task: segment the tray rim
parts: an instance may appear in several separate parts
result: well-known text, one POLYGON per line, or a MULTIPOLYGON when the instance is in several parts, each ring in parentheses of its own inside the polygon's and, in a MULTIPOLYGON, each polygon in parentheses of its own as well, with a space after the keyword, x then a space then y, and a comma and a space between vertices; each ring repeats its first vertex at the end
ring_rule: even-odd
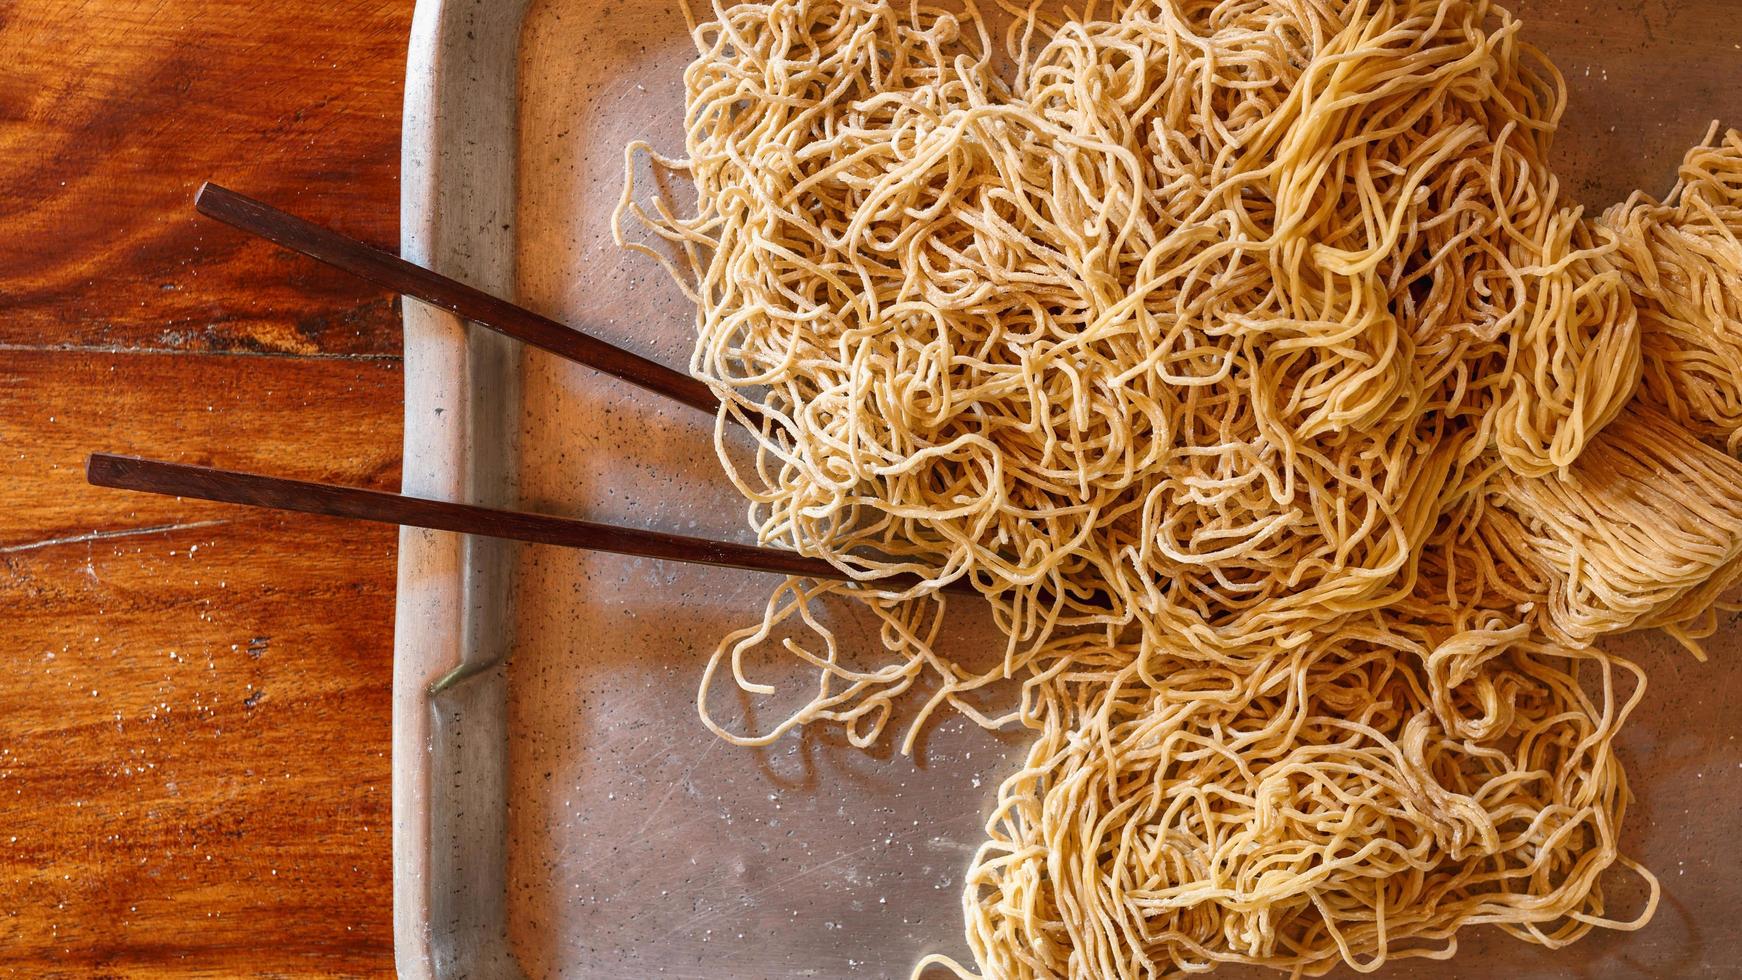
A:
MULTIPOLYGON (((497 666, 507 649, 509 544, 405 527, 399 538, 392 693, 393 936, 396 972, 406 978, 521 976, 505 941, 506 853, 500 835, 460 833, 505 820, 505 715, 499 707, 506 682, 497 666), (487 769, 478 779, 439 779, 469 762, 487 769), (486 731, 460 752, 460 718, 486 731)), ((408 42, 401 146, 400 255, 499 296, 512 291, 518 52, 521 23, 533 0, 416 0, 408 42)), ((505 507, 514 501, 512 409, 518 398, 516 346, 505 338, 471 326, 452 314, 406 298, 402 308, 404 389, 403 493, 505 507)))

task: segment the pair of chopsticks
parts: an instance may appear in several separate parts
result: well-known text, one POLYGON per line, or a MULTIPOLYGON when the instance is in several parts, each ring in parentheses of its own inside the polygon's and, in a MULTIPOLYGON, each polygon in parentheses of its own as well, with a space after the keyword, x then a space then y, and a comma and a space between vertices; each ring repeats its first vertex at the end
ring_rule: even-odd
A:
MULTIPOLYGON (((266 508, 550 544, 623 555, 821 579, 848 580, 852 577, 826 561, 786 550, 724 542, 540 514, 469 505, 360 488, 96 452, 87 459, 87 479, 92 485, 266 508)), ((712 414, 720 402, 703 382, 440 274, 214 184, 205 183, 195 199, 198 212, 383 287, 420 300, 509 337, 624 380, 672 400, 712 414)), ((877 579, 876 586, 899 591, 919 583, 922 577, 910 574, 877 579)), ((948 591, 973 592, 970 582, 961 579, 945 587, 948 591)))

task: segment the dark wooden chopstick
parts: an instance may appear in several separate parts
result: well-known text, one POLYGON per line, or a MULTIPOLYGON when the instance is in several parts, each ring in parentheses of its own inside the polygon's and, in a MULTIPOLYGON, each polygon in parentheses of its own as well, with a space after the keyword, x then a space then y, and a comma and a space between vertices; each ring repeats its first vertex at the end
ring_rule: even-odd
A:
MULTIPOLYGON (((87 460, 87 479, 94 485, 300 512, 482 535, 627 555, 830 580, 852 580, 828 562, 779 549, 728 543, 546 515, 447 502, 378 491, 97 452, 87 460)), ((711 415, 720 403, 705 383, 460 282, 208 181, 200 189, 194 202, 198 212, 377 285, 423 301, 512 338, 601 371, 711 415)), ((918 575, 896 575, 866 584, 880 590, 903 591, 922 581, 918 575)), ((960 579, 942 587, 947 592, 973 594, 977 590, 960 579)))
MULTIPOLYGON (((258 474, 96 452, 87 459, 87 481, 93 485, 305 513, 474 534, 648 558, 830 580, 851 579, 826 561, 779 549, 730 543, 547 515, 448 502, 360 488, 265 476, 258 474)), ((878 580, 867 587, 897 592, 918 583, 918 576, 902 575, 878 580)), ((973 593, 971 584, 960 580, 944 587, 947 592, 973 593)))
POLYGON ((596 369, 709 414, 716 412, 719 402, 706 383, 445 276, 210 182, 201 186, 194 204, 200 213, 388 289, 424 301, 517 340, 596 369))

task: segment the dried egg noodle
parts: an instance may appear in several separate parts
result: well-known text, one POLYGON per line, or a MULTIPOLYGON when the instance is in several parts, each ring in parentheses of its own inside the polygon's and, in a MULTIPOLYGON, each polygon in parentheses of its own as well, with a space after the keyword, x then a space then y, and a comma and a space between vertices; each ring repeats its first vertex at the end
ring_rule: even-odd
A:
POLYGON ((1711 133, 1662 203, 1639 195, 1595 218, 1569 202, 1544 161, 1566 96, 1562 79, 1503 8, 1474 0, 1182 0, 996 11, 854 0, 778 0, 717 7, 694 29, 682 157, 634 143, 628 158, 694 181, 694 207, 626 189, 614 225, 619 241, 665 264, 699 309, 692 369, 723 399, 716 446, 761 539, 830 559, 860 585, 787 581, 756 624, 726 637, 704 673, 702 718, 728 741, 762 745, 805 723, 838 723, 861 746, 880 739, 900 696, 931 689, 902 747, 940 707, 1034 732, 1025 766, 1004 783, 962 902, 979 976, 1148 979, 1249 962, 1301 975, 1454 952, 1461 927, 1486 923, 1549 947, 1650 919, 1657 881, 1617 850, 1628 786, 1612 740, 1644 691, 1640 669, 1592 645, 1619 630, 1662 627, 1697 652, 1742 565, 1742 135, 1711 133), (772 646, 816 669, 815 697, 780 723, 741 733, 714 720, 708 695, 727 676, 749 698, 777 693, 751 676, 749 654, 772 646), (971 670, 938 650, 943 583, 965 578, 984 594, 1009 645, 991 670, 971 670), (853 667, 810 603, 835 592, 861 599, 881 620, 886 659, 853 667), (1643 876, 1625 911, 1604 904, 1609 871, 1643 876), (928 578, 906 594, 878 591, 877 580, 904 571, 928 578))

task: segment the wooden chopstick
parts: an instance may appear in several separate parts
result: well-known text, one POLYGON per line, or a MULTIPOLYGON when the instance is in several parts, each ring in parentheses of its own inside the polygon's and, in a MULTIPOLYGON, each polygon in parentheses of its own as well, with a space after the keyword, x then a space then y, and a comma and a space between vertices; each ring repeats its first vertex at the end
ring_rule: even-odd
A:
POLYGON ((719 401, 705 383, 524 308, 208 181, 199 189, 194 205, 200 213, 393 291, 419 299, 512 338, 601 371, 681 403, 712 414, 719 408, 719 401))
MULTIPOLYGON (((87 479, 92 485, 289 511, 474 534, 632 556, 811 578, 847 581, 851 578, 827 561, 780 549, 730 543, 559 517, 441 501, 361 488, 265 476, 251 473, 105 453, 93 453, 87 458, 87 479)), ((870 588, 893 591, 905 590, 921 581, 917 575, 897 575, 866 584, 870 588)), ((973 593, 972 584, 961 579, 943 587, 946 592, 973 593)))

